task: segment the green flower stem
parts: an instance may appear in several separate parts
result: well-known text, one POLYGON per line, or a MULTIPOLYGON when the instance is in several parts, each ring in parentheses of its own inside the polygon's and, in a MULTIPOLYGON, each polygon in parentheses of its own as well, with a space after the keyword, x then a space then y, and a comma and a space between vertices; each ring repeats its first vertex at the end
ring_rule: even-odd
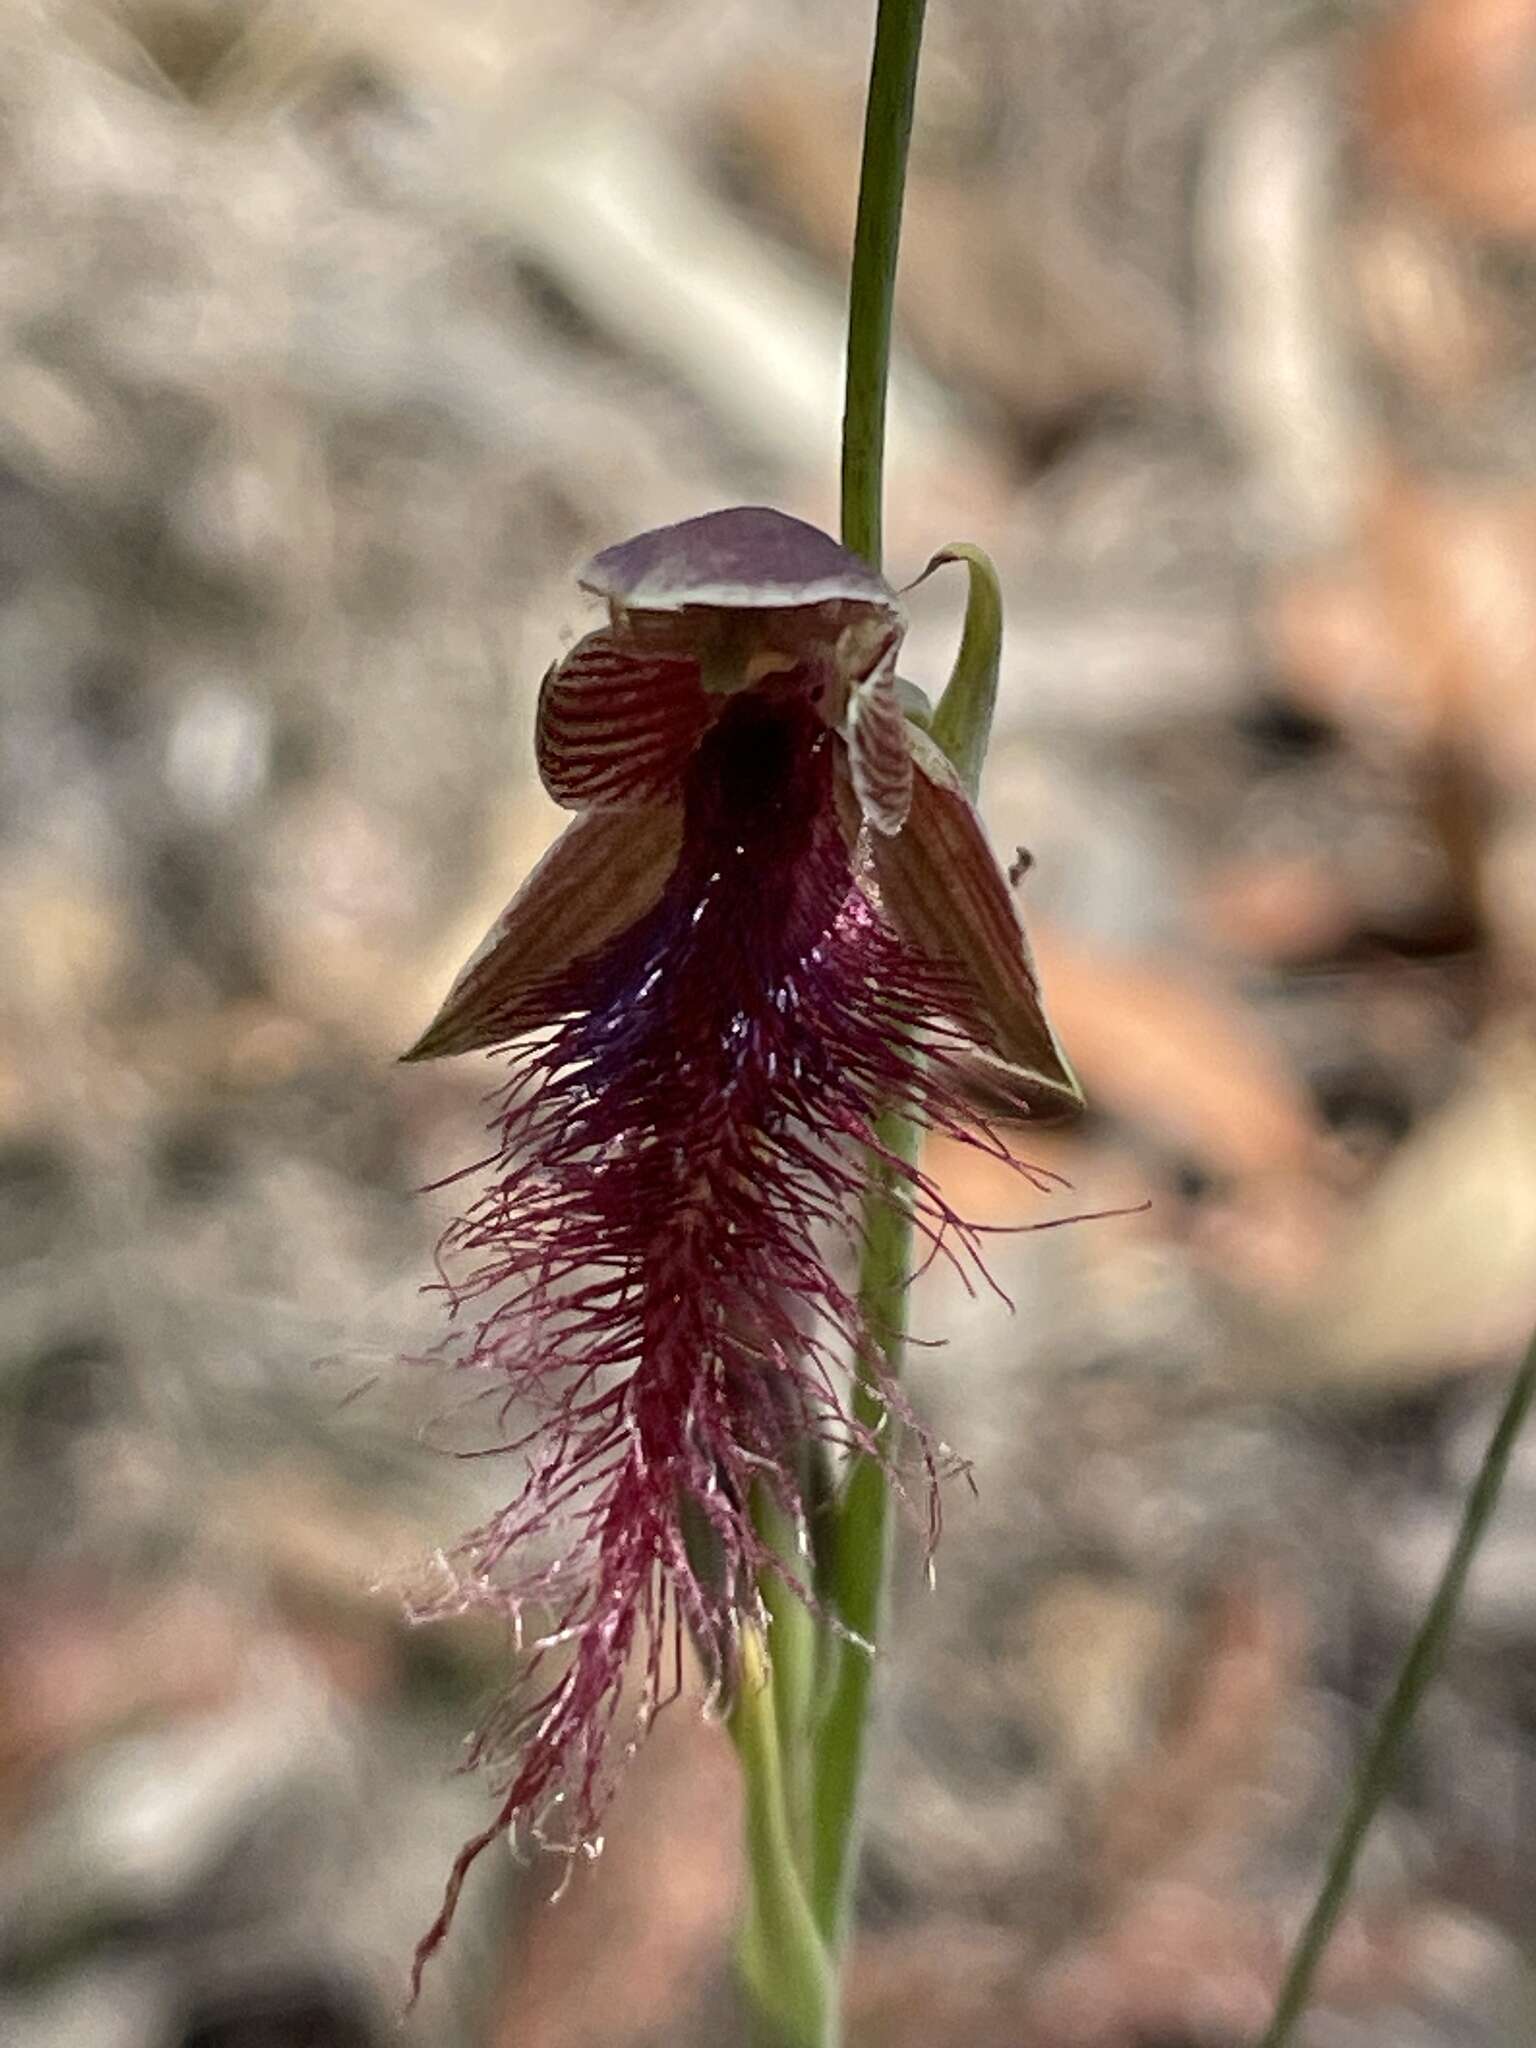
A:
MULTIPOLYGON (((878 569, 882 564, 884 451, 896 268, 926 0, 880 0, 871 67, 851 276, 841 480, 843 540, 878 569)), ((879 1457, 855 1455, 830 1527, 822 1571, 836 1618, 856 1641, 826 1633, 813 1773, 811 1896, 817 1922, 836 1957, 845 1942, 857 1856, 858 1805, 873 1676, 872 1653, 881 1631, 889 1546, 890 1497, 886 1471, 879 1457)), ((907 1284, 911 1261, 911 1214, 906 1192, 877 1154, 871 1156, 864 1206, 860 1304, 889 1374, 899 1375, 904 1351, 907 1284)), ((864 1427, 884 1435, 894 1428, 867 1360, 858 1365, 854 1410, 864 1427)), ((909 1120, 888 1112, 877 1129, 878 1144, 897 1159, 915 1160, 919 1136, 909 1120)))
POLYGON ((753 1503, 754 1522, 761 1536, 785 1562, 788 1578, 766 1571, 761 1574, 761 1594, 770 1619, 768 1649, 785 1813, 798 1874, 803 1882, 809 1881, 813 1790, 811 1780, 811 1726, 820 1653, 817 1622, 790 1580, 804 1587, 813 1572, 810 1558, 800 1554, 793 1522, 763 1488, 757 1488, 753 1503))
MULTIPOLYGON (((744 1668, 732 1722, 746 1782, 751 1897, 741 1948, 742 1973, 760 2019, 795 2047, 835 2042, 837 1968, 856 1858, 857 1806, 872 1672, 869 1652, 819 1621, 811 1655, 788 1588, 768 1575, 762 1590, 773 1618, 775 1661, 783 1667, 770 1684, 744 1668), (800 1873, 809 1864, 810 1899, 800 1873)), ((925 0, 879 0, 868 97, 850 291, 841 477, 843 540, 876 568, 881 564, 884 450, 895 275, 925 0)), ((845 1628, 872 1645, 879 1633, 888 1547, 889 1487, 879 1458, 854 1457, 842 1490, 814 1516, 816 1590, 845 1628)), ((865 1248, 859 1296, 890 1373, 900 1371, 912 1224, 907 1203, 878 1157, 872 1157, 864 1210, 865 1248)), ((868 1428, 889 1429, 874 1375, 865 1366, 855 1389, 855 1410, 868 1428)), ((918 1135, 906 1120, 888 1114, 879 1125, 879 1143, 897 1157, 915 1158, 918 1135)))
POLYGON ((862 163, 851 274, 841 476, 842 531, 844 541, 877 569, 881 566, 885 429, 896 268, 925 0, 880 0, 866 107, 862 163))
POLYGON ((1291 1959, 1272 2021, 1258 2048, 1285 2048, 1310 1998, 1315 1976, 1345 1901, 1365 1836, 1396 1774, 1401 1752, 1423 1697, 1434 1676, 1460 1604, 1468 1574, 1493 1515, 1515 1443, 1536 1396, 1536 1339, 1534 1335, 1513 1382, 1464 1508, 1458 1534, 1433 1597, 1381 1711, 1328 1859, 1323 1882, 1291 1959))
MULTIPOLYGON (((890 1485, 882 1459, 861 1453, 851 1463, 836 1524, 829 1574, 833 1610, 853 1637, 832 1640, 814 1766, 812 1900, 817 1922, 834 1955, 840 1954, 846 1937, 856 1865, 858 1804, 874 1670, 872 1652, 881 1635, 889 1547, 890 1485)), ((898 1374, 903 1357, 911 1244, 909 1191, 880 1157, 872 1156, 863 1215, 865 1248, 861 1272, 860 1304, 889 1374, 898 1374)), ((886 1409, 869 1362, 859 1362, 853 1408, 859 1423, 880 1434, 887 1454, 895 1422, 886 1409)), ((875 1135, 886 1152, 910 1163, 916 1156, 920 1137, 910 1121, 894 1113, 882 1118, 875 1135)))
POLYGON ((768 1659, 756 1630, 743 1631, 737 1689, 730 1717, 731 1732, 740 1757, 746 1790, 746 1839, 750 1884, 749 1905, 739 1944, 739 1966, 764 2048, 836 2048, 838 2037, 836 1974, 817 1928, 795 1863, 782 1770, 783 1750, 768 1659))

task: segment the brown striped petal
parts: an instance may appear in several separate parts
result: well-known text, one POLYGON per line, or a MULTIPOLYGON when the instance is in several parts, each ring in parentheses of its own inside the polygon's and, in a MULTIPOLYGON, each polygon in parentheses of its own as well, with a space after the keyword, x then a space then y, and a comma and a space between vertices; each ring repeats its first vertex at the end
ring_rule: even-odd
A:
POLYGON ((549 670, 542 685, 536 723, 536 751, 541 778, 553 799, 568 808, 656 802, 677 795, 686 764, 720 707, 702 688, 698 660, 692 656, 628 644, 606 629, 589 634, 549 670))
POLYGON ((871 833, 869 851, 883 911, 910 944, 962 976, 970 1000, 971 1022, 980 1033, 989 1090, 1018 1114, 1039 1115, 1043 1109, 1068 1110, 1081 1103, 1081 1090, 1048 1022, 1026 937, 1005 878, 986 841, 980 819, 943 752, 919 728, 908 729, 914 771, 911 806, 903 829, 892 838, 871 833))
POLYGON ((674 869, 682 841, 681 806, 591 810, 574 820, 540 861, 456 979, 435 1018, 402 1059, 412 1062, 500 1045, 550 1019, 549 991, 563 971, 620 935, 657 904, 674 869))
POLYGON ((855 687, 850 695, 845 728, 850 774, 862 813, 876 833, 887 836, 901 832, 912 800, 913 768, 906 721, 893 667, 887 661, 855 687))

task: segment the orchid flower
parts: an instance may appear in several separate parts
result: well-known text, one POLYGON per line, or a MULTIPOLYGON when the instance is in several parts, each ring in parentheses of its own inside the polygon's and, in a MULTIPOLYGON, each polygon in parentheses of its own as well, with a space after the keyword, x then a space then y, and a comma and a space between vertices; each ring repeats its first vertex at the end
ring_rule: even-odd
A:
MULTIPOLYGON (((480 1732, 471 1755, 498 1771, 499 1808, 462 1854, 417 1964, 439 1943, 473 1857, 509 1829, 569 1848, 594 1844, 617 1757, 679 1686, 685 1629, 727 1687, 743 1617, 759 1620, 758 1574, 786 1568, 761 1538, 750 1502, 761 1491, 806 1535, 805 1447, 883 1451, 846 1400, 846 1363, 876 1350, 838 1263, 852 1240, 878 1117, 893 1106, 938 1130, 982 1143, 967 1089, 980 1068, 990 1109, 1029 1118, 1076 1107, 1078 1086, 1050 1027, 1012 894, 955 768, 906 708, 915 695, 896 675, 905 618, 899 597, 863 560, 811 526, 775 510, 746 506, 649 532, 597 555, 580 580, 607 613, 544 677, 537 717, 537 764, 550 795, 576 813, 458 977, 409 1061, 512 1046, 510 1073, 496 1096, 488 1183, 443 1245, 460 1362, 486 1376, 527 1473, 514 1500, 461 1543, 446 1607, 485 1602, 510 1617, 530 1657, 517 1693, 480 1732)), ((891 1157, 933 1248, 975 1247, 932 1178, 891 1157)))

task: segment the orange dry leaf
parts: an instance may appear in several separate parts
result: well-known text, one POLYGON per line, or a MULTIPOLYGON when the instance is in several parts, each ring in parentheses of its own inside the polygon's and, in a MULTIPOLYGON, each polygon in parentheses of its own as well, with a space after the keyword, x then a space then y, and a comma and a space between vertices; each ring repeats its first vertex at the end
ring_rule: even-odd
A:
POLYGON ((1464 1081, 1448 1102, 1408 1138, 1340 1234, 1299 1332, 1307 1341, 1314 1377, 1342 1387, 1405 1386, 1442 1376, 1449 1370, 1512 1355, 1522 1341, 1536 1312, 1536 1050, 1528 1018, 1519 1017, 1470 1052, 1464 1081))
POLYGON ((240 1615, 205 1588, 188 1583, 162 1587, 135 1604, 120 1596, 115 1606, 61 1574, 0 1605, 0 1824, 25 1803, 42 1773, 111 1732, 142 1721, 205 1711, 230 1698, 239 1688, 241 1658, 250 1641, 240 1615))
POLYGON ((1257 857, 1228 866, 1218 874, 1204 896, 1205 920, 1212 934, 1239 956, 1274 962, 1306 962, 1337 953, 1357 927, 1358 907, 1336 868, 1321 853, 1315 856, 1257 857))
POLYGON ((1473 760, 1492 783, 1507 788, 1536 789, 1536 530, 1536 492, 1527 487, 1498 491, 1433 485, 1389 469, 1372 480, 1363 495, 1358 544, 1345 559, 1292 577, 1276 594, 1267 623, 1280 661, 1300 701, 1354 731, 1391 734, 1412 747, 1448 749, 1473 760))
POLYGON ((1388 21, 1366 48, 1360 102, 1365 139, 1393 173, 1437 206, 1467 224, 1495 234, 1526 238, 1536 232, 1536 0, 1421 0, 1419 5, 1388 21))
MULTIPOLYGON (((1115 958, 1049 932, 1035 948, 1050 1008, 1093 1109, 1114 1116, 1225 1185, 1225 1199, 1207 1213, 1197 1245, 1233 1281, 1271 1297, 1294 1296, 1307 1285, 1329 1242, 1334 1205, 1329 1151, 1310 1094, 1256 1013, 1214 979, 1164 961, 1115 958)), ((1033 1166, 1062 1175, 1067 1187, 1050 1214, 1063 1217, 1075 1208, 1132 1216, 1145 1207, 1149 1190, 1144 1166, 1066 1128, 1018 1128, 1018 1150, 1033 1166)), ((987 1223, 1018 1219, 1018 1176, 974 1148, 935 1140, 927 1161, 959 1211, 987 1223)), ((1148 1225, 1155 1234, 1167 1226, 1153 1214, 1148 1225)))
POLYGON ((1308 1092, 1257 1016, 1236 996, 1194 973, 1162 962, 1113 959, 1054 932, 1039 938, 1036 951, 1059 1034, 1071 1052, 1091 1103, 1149 1131, 1219 1176, 1313 1172, 1321 1161, 1321 1134, 1308 1092))

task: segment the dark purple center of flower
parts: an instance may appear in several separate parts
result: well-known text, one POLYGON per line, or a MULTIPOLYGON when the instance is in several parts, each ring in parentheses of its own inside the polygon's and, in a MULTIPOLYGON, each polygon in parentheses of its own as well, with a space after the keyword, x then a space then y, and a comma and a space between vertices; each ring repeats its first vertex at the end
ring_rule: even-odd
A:
MULTIPOLYGON (((784 688, 734 698, 701 744, 685 779, 685 840, 676 869, 656 909, 594 960, 578 964, 560 994, 587 1016, 573 1019, 563 1036, 568 1053, 594 1062, 593 1082, 625 1103, 630 1129, 636 1092, 643 1091, 659 1132, 670 1124, 694 1150, 727 1101, 753 1074, 771 1090, 791 1067, 802 1080, 822 1064, 828 1049, 803 1008, 833 954, 833 933, 854 883, 833 800, 834 741, 801 691, 784 688)), ((746 1104, 731 1103, 738 1126, 746 1104)))
POLYGON ((832 801, 833 741, 803 696, 786 691, 772 696, 749 694, 734 700, 699 749, 686 782, 684 854, 661 910, 686 948, 700 953, 699 967, 709 973, 708 947, 713 939, 725 949, 718 962, 751 975, 751 1001, 761 1003, 764 982, 775 983, 828 934, 853 880, 832 801), (692 942, 676 928, 680 912, 698 927, 692 942))

